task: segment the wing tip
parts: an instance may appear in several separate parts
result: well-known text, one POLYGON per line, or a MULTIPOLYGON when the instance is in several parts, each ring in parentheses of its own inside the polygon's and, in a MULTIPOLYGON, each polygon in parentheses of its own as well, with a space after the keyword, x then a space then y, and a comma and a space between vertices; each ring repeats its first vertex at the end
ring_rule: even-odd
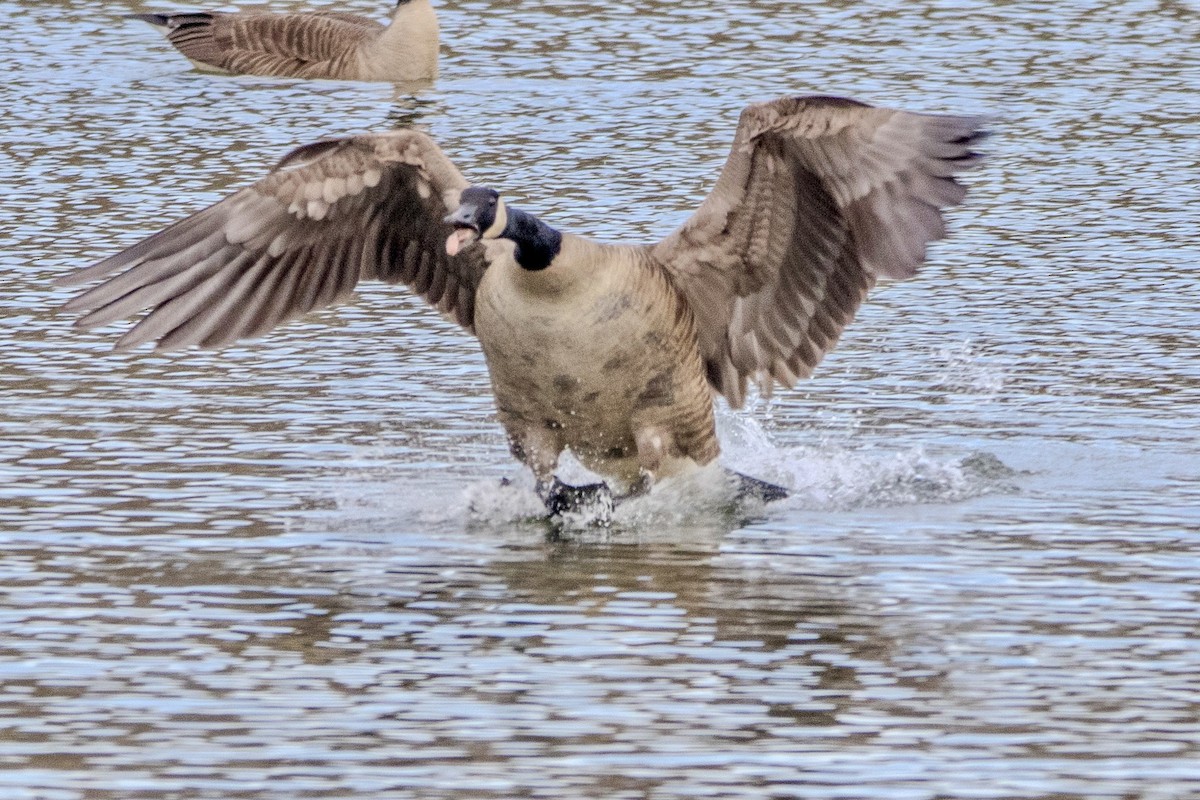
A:
MULTIPOLYGON (((63 288, 77 286, 87 281, 86 278, 80 277, 79 274, 82 270, 76 270, 69 273, 54 277, 51 282, 51 286, 63 288)), ((71 303, 75 298, 72 299, 71 303)))
MULTIPOLYGON (((131 328, 117 339, 112 348, 113 352, 128 352, 147 342, 153 342, 153 339, 142 335, 139 331, 140 324, 131 328)), ((153 350, 159 349, 159 344, 155 341, 153 350)))
POLYGON ((169 23, 169 15, 162 13, 132 13, 122 15, 122 19, 141 21, 157 27, 167 27, 169 23))
POLYGON ((989 126, 994 122, 994 118, 983 115, 956 116, 952 115, 934 115, 926 118, 931 120, 934 135, 944 146, 953 149, 952 155, 943 159, 956 163, 962 168, 973 167, 986 158, 986 154, 974 148, 993 136, 994 132, 989 126))
POLYGON ((145 261, 145 256, 139 252, 134 252, 154 237, 148 237, 118 253, 86 267, 55 277, 52 281, 52 285, 60 287, 69 287, 78 286, 93 280, 105 277, 120 270, 136 267, 145 261))
MULTIPOLYGON (((52 285, 58 287, 72 287, 81 285, 96 277, 103 275, 107 271, 98 269, 104 263, 101 262, 85 268, 76 270, 56 277, 52 279, 52 285)), ((79 298, 72 298, 71 302, 79 298)))

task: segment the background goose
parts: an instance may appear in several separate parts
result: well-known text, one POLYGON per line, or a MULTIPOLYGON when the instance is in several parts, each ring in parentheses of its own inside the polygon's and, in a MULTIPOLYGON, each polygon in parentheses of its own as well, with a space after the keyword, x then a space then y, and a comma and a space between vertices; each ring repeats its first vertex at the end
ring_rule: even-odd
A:
POLYGON ((513 455, 531 468, 548 509, 561 511, 578 497, 553 476, 561 452, 569 447, 583 463, 627 491, 645 490, 654 480, 717 459, 712 393, 740 407, 750 381, 788 387, 809 373, 836 341, 878 276, 910 277, 925 258, 926 244, 945 235, 941 208, 959 203, 966 191, 952 176, 980 159, 970 148, 982 136, 975 118, 911 114, 832 97, 799 97, 750 105, 741 115, 730 155, 713 190, 686 223, 655 245, 610 245, 559 232, 538 218, 506 204, 493 189, 471 186, 428 135, 410 130, 316 142, 293 151, 268 176, 63 282, 109 278, 66 303, 67 310, 90 310, 75 324, 89 328, 152 309, 116 343, 120 349, 155 340, 160 348, 217 347, 266 333, 286 320, 347 297, 361 279, 405 284, 480 339, 513 455))
POLYGON ((436 77, 439 40, 438 22, 430 0, 399 0, 388 25, 355 14, 335 12, 279 13, 247 11, 133 14, 129 16, 165 29, 168 40, 200 70, 279 77, 400 82, 430 80, 436 77))

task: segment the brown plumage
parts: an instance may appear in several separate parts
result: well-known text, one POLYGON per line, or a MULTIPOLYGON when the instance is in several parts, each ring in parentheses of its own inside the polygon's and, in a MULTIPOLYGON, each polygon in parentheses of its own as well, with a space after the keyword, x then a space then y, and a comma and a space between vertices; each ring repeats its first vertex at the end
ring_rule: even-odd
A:
POLYGON ((168 40, 200 70, 275 77, 402 82, 431 80, 437 75, 438 23, 430 0, 399 0, 388 25, 354 14, 338 12, 276 13, 262 11, 158 13, 128 15, 164 29, 168 40))
POLYGON ((471 186, 427 135, 409 130, 320 142, 296 150, 260 181, 65 281, 107 280, 67 302, 66 309, 90 311, 76 325, 89 328, 151 309, 116 345, 121 348, 156 340, 159 347, 218 346, 265 333, 284 321, 346 297, 360 279, 404 283, 479 338, 486 357, 501 418, 516 456, 533 470, 549 506, 554 507, 554 470, 562 449, 569 448, 594 470, 634 489, 718 456, 711 395, 723 394, 734 407, 743 403, 748 382, 789 387, 812 370, 837 339, 878 277, 910 277, 925 258, 926 243, 945 235, 940 208, 960 203, 966 191, 952 176, 979 161, 971 146, 982 136, 975 118, 910 114, 835 98, 804 96, 751 105, 743 111, 729 158, 712 192, 682 226, 655 245, 608 245, 556 231, 534 216, 506 206, 494 191, 471 186))

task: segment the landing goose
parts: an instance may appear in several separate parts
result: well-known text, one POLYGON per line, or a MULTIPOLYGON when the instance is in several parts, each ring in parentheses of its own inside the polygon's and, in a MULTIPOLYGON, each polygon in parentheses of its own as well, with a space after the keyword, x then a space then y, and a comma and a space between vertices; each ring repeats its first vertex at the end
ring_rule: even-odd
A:
POLYGON ((426 81, 436 78, 439 41, 438 22, 430 0, 399 0, 387 25, 352 13, 332 12, 280 13, 257 11, 223 12, 147 13, 128 15, 163 29, 169 41, 198 68, 205 71, 277 77, 397 82, 426 81))
POLYGON ((554 476, 565 448, 623 492, 641 493, 657 480, 718 458, 712 398, 722 394, 734 408, 742 405, 751 381, 766 391, 805 378, 833 346, 878 277, 909 278, 925 259, 926 244, 946 234, 941 209, 961 203, 966 191, 953 177, 981 158, 971 147, 983 136, 977 118, 907 113, 834 97, 787 97, 749 106, 741 114, 730 155, 713 189, 690 218, 658 244, 604 244, 557 230, 526 211, 508 205, 494 189, 471 185, 428 135, 411 129, 321 141, 293 150, 267 176, 110 258, 63 279, 67 285, 107 278, 69 301, 66 310, 87 312, 75 325, 89 329, 151 309, 115 343, 122 349, 153 341, 159 348, 216 347, 263 335, 288 320, 347 298, 362 279, 404 284, 479 339, 487 362, 500 418, 514 456, 533 471, 541 497, 552 513, 606 494, 604 486, 569 487, 554 476))

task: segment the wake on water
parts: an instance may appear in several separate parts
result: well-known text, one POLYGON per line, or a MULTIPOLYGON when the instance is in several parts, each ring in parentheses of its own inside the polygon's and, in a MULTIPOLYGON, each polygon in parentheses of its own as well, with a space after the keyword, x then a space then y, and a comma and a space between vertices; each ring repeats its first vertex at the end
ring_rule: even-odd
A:
MULTIPOLYGON (((752 415, 725 411, 717 416, 723 451, 720 462, 679 477, 660 481, 647 495, 622 501, 614 510, 591 508, 557 521, 564 528, 608 527, 631 528, 709 524, 721 518, 732 523, 800 511, 831 512, 925 504, 946 504, 1013 489, 1015 473, 992 455, 980 451, 963 456, 933 457, 918 447, 890 451, 858 443, 854 437, 808 446, 778 447, 752 415), (738 498, 736 486, 723 466, 786 487, 790 497, 766 505, 754 498, 738 498)), ((515 466, 507 478, 466 479, 461 488, 413 486, 409 476, 398 477, 395 468, 375 460, 385 454, 375 453, 371 463, 337 477, 327 486, 324 521, 338 529, 386 528, 398 522, 436 529, 466 521, 487 526, 543 521, 547 515, 527 470, 515 466)), ((565 482, 582 485, 598 479, 567 454, 558 473, 565 482)), ((447 475, 447 484, 460 479, 447 475)))
MULTIPOLYGON (((648 495, 623 501, 609 515, 605 509, 591 509, 565 518, 566 527, 597 525, 689 524, 720 516, 748 519, 796 510, 841 511, 905 505, 950 503, 997 492, 1011 491, 1014 472, 992 455, 980 451, 964 457, 934 458, 917 448, 888 452, 873 449, 855 449, 846 443, 784 448, 774 445, 759 423, 750 416, 729 413, 719 423, 724 450, 720 463, 657 484, 648 495), (739 496, 724 466, 787 488, 790 497, 770 504, 739 496)), ((492 481, 473 482, 464 490, 465 504, 472 519, 491 523, 545 517, 545 510, 536 494, 532 477, 525 473, 502 484, 492 481)), ((598 479, 568 457, 558 474, 569 483, 588 483, 598 479)))
MULTIPOLYGON (((960 457, 932 457, 919 448, 885 451, 871 447, 856 449, 847 443, 797 447, 775 447, 755 421, 742 416, 738 425, 743 427, 735 437, 722 436, 725 452, 720 462, 686 475, 661 481, 646 495, 621 502, 610 514, 595 508, 559 520, 565 528, 668 526, 711 523, 718 518, 734 522, 799 511, 830 512, 920 504, 946 504, 995 493, 1013 491, 1015 473, 992 455, 980 451, 960 457), (736 486, 722 466, 786 487, 790 497, 769 504, 750 498, 738 499, 736 486)), ((468 480, 461 489, 414 492, 403 485, 408 482, 385 467, 340 476, 330 490, 334 514, 342 516, 337 528, 387 526, 398 521, 436 528, 464 519, 490 526, 543 520, 547 515, 527 470, 518 468, 509 478, 468 480)), ((588 483, 597 479, 568 456, 558 474, 568 483, 588 483)))

